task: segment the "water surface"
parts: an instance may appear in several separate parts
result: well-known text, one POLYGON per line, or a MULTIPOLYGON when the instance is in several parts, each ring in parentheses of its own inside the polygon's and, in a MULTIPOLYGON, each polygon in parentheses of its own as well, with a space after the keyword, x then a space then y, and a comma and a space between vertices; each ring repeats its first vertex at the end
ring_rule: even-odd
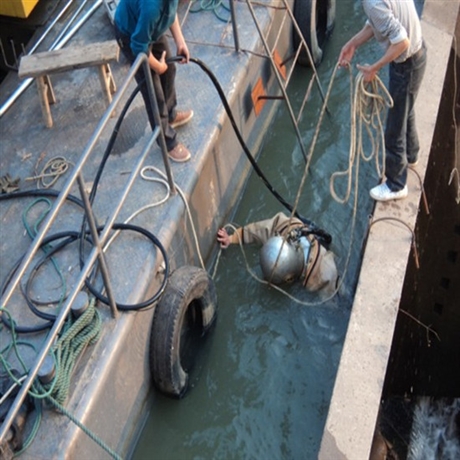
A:
MULTIPOLYGON (((333 237, 332 248, 337 256, 337 264, 345 280, 340 294, 326 303, 306 306, 295 302, 278 292, 260 284, 248 274, 240 249, 236 246, 229 248, 221 257, 215 279, 219 302, 218 320, 200 355, 199 363, 192 376, 192 389, 183 400, 172 400, 156 393, 153 399, 151 412, 133 458, 137 460, 152 459, 180 460, 243 459, 313 459, 317 456, 348 322, 368 219, 373 205, 367 190, 378 182, 378 177, 373 164, 361 164, 358 198, 355 204, 354 192, 346 204, 337 203, 331 196, 329 186, 331 173, 347 168, 350 137, 350 94, 348 73, 342 69, 337 75, 328 105, 330 113, 325 119, 315 148, 298 211, 327 230, 333 237)), ((305 162, 285 109, 281 108, 265 140, 258 161, 269 180, 288 202, 293 203, 305 168, 305 162)), ((364 19, 360 1, 338 0, 336 26, 318 71, 325 93, 342 44, 362 26, 364 19)), ((284 209, 265 187, 257 176, 253 175, 249 180, 234 219, 237 224, 266 218, 284 209)), ((299 126, 308 153, 316 126, 322 101, 319 92, 315 91, 299 126)), ((311 71, 300 67, 289 90, 291 98, 299 104, 311 71)), ((305 302, 318 303, 321 299, 294 285, 289 288, 289 293, 305 302)), ((376 44, 359 51, 357 61, 370 62, 381 52, 376 44)), ((260 274, 257 248, 247 248, 247 255, 251 269, 260 274)), ((337 183, 337 192, 344 195, 345 181, 337 183)))

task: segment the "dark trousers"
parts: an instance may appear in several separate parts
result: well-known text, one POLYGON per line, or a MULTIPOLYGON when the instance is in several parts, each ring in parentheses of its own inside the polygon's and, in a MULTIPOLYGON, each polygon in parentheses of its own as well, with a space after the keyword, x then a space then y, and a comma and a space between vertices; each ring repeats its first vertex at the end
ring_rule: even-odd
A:
POLYGON ((426 67, 426 48, 423 44, 422 49, 402 63, 391 63, 389 71, 389 90, 394 103, 393 107, 389 109, 386 123, 385 134, 386 159, 385 172, 388 187, 393 191, 399 191, 406 186, 408 161, 413 164, 417 159, 420 146, 416 129, 414 105, 426 67))
MULTIPOLYGON (((172 129, 169 123, 175 119, 177 101, 176 97, 175 84, 176 68, 175 64, 170 63, 167 70, 164 74, 159 75, 150 68, 150 73, 152 77, 153 85, 158 105, 163 133, 164 133, 167 150, 171 151, 178 143, 176 139, 177 135, 174 129, 172 129)), ((152 108, 150 104, 147 87, 145 80, 144 70, 141 66, 135 77, 137 82, 144 82, 141 86, 140 90, 142 94, 146 108, 147 113, 152 130, 156 127, 152 108)), ((130 38, 115 28, 117 40, 124 55, 132 65, 136 58, 130 47, 130 38)), ((166 37, 162 36, 157 42, 152 43, 150 50, 155 57, 159 60, 163 52, 166 51, 166 56, 170 58, 171 54, 166 37)))

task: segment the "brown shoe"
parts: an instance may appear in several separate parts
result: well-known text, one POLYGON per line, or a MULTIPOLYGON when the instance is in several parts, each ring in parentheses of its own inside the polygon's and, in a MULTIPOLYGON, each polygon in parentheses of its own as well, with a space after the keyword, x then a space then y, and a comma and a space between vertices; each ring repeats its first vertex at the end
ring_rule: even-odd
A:
POLYGON ((171 122, 170 121, 170 126, 174 129, 187 123, 192 119, 194 114, 193 110, 186 110, 184 111, 178 111, 177 110, 175 119, 171 122))
POLYGON ((188 161, 191 157, 191 155, 189 151, 183 144, 179 143, 171 150, 168 153, 169 158, 176 162, 184 162, 188 161))

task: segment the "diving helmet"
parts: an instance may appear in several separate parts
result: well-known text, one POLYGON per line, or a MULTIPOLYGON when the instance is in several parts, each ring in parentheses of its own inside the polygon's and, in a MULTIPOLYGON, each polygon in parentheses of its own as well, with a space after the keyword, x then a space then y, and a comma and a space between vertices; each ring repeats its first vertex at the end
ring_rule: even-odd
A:
POLYGON ((264 244, 260 252, 260 263, 264 278, 274 284, 279 284, 293 281, 301 276, 304 266, 305 259, 302 247, 294 242, 290 242, 288 238, 285 242, 281 236, 273 236, 264 244))

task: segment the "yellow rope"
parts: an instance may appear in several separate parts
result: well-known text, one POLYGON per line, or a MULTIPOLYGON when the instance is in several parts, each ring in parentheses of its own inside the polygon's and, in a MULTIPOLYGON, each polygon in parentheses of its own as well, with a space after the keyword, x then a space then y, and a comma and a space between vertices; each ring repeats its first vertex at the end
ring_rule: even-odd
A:
POLYGON ((56 156, 48 161, 42 169, 40 173, 34 176, 25 178, 26 182, 27 181, 37 180, 37 188, 50 188, 59 178, 62 175, 67 171, 71 163, 62 156, 56 156), (51 178, 50 181, 46 179, 51 178))

